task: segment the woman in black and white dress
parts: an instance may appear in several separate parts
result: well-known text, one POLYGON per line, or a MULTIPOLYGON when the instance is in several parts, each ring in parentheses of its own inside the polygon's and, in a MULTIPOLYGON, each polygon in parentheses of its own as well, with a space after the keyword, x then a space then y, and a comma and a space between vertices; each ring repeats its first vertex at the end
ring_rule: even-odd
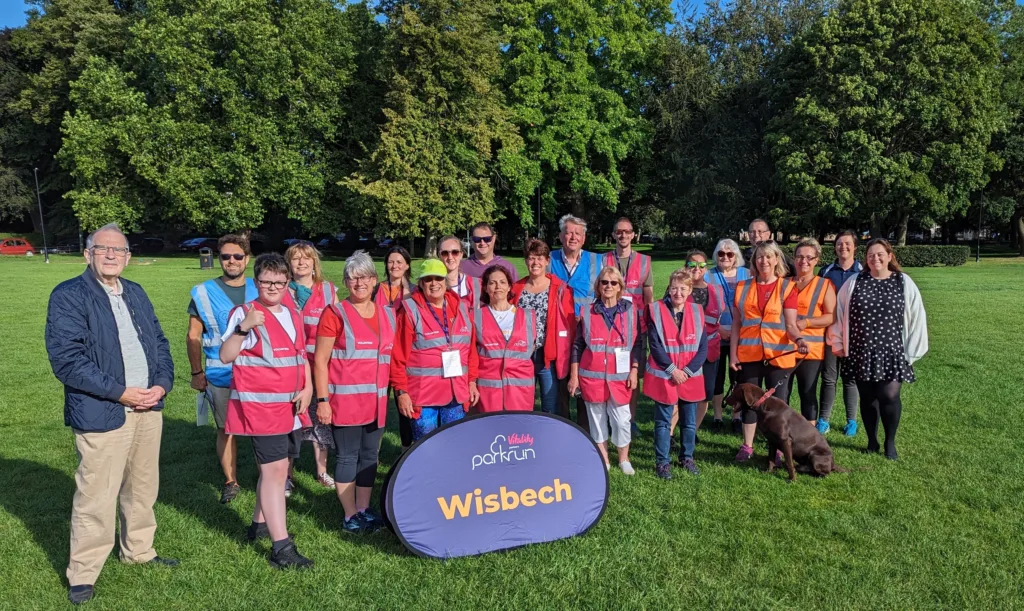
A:
POLYGON ((900 268, 890 245, 884 238, 868 242, 866 256, 867 269, 844 284, 838 296, 835 322, 829 329, 829 342, 837 356, 846 357, 855 378, 860 395, 861 414, 868 440, 868 452, 879 452, 877 429, 880 418, 885 434, 885 456, 891 460, 899 458, 894 443, 902 411, 900 393, 903 383, 915 382, 913 364, 928 351, 928 342, 925 311, 917 285, 900 268))

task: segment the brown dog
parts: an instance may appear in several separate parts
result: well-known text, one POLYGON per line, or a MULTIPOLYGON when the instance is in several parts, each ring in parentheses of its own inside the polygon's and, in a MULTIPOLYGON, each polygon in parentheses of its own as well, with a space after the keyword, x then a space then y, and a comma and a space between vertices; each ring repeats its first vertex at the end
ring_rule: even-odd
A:
POLYGON ((782 450, 791 482, 796 479, 796 469, 794 461, 800 465, 800 472, 826 477, 829 473, 848 471, 835 464, 832 452, 826 440, 816 428, 799 413, 790 408, 784 401, 773 396, 761 401, 765 391, 756 385, 746 383, 737 385, 725 400, 733 408, 751 408, 758 416, 758 429, 768 441, 768 473, 774 473, 776 450, 782 450))

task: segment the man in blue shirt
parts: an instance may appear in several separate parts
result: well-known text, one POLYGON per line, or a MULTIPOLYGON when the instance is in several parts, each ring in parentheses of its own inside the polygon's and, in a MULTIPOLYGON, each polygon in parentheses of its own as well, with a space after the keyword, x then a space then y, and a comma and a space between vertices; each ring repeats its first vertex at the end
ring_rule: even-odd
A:
MULTIPOLYGON (((859 399, 859 394, 852 373, 846 370, 844 358, 838 358, 833 354, 830 346, 826 344, 824 354, 820 395, 820 416, 817 425, 820 432, 827 433, 830 429, 829 421, 835 398, 837 379, 842 378, 847 421, 844 430, 846 436, 855 436, 857 431, 856 412, 859 399)), ((846 281, 860 273, 864 267, 855 258, 857 240, 855 232, 848 229, 837 234, 835 243, 836 261, 820 269, 819 275, 831 281, 837 293, 846 281)))
MULTIPOLYGON (((586 237, 587 224, 583 219, 567 214, 560 219, 559 225, 562 248, 551 252, 550 272, 569 285, 573 292, 575 315, 579 318, 583 309, 590 306, 594 300, 594 285, 601 268, 598 254, 582 250, 586 237)), ((559 414, 568 419, 570 415, 569 397, 567 387, 568 377, 559 381, 559 414)), ((577 423, 585 430, 589 430, 587 413, 581 399, 577 399, 577 423)))

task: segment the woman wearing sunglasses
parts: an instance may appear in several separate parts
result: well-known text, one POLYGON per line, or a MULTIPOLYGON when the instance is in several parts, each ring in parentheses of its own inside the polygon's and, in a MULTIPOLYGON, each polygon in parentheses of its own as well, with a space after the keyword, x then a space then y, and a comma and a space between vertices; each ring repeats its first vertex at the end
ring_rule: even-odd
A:
MULTIPOLYGON (((721 350, 719 322, 726 303, 718 288, 706 282, 705 278, 708 265, 705 253, 696 249, 687 254, 686 261, 684 269, 691 279, 692 289, 690 300, 702 308, 704 316, 704 332, 707 342, 707 352, 702 368, 705 391, 703 399, 697 403, 695 427, 699 430, 714 394, 714 386, 721 350)), ((674 431, 678 420, 678 409, 673 415, 671 431, 674 431)))
POLYGON ((787 394, 787 403, 792 394, 793 381, 796 380, 802 415, 813 424, 817 425, 818 411, 817 385, 824 356, 826 329, 833 323, 836 300, 835 288, 828 279, 815 275, 815 268, 821 256, 821 247, 814 238, 806 238, 796 246, 794 261, 796 272, 795 282, 798 294, 798 316, 797 325, 808 344, 809 352, 796 366, 790 378, 787 394))
MULTIPOLYGON (((705 278, 708 284, 715 287, 722 295, 725 306, 719 318, 720 356, 714 379, 713 416, 712 430, 716 432, 721 430, 723 411, 722 406, 725 388, 725 376, 728 371, 730 384, 735 383, 736 379, 735 372, 728 365, 728 358, 730 354, 733 303, 736 292, 736 287, 739 282, 750 278, 750 273, 746 267, 742 253, 737 243, 730 239, 721 239, 714 249, 715 263, 706 273, 705 278)), ((742 430, 739 414, 733 414, 733 429, 736 434, 742 430)))
POLYGON ((447 287, 448 269, 439 259, 425 259, 420 266, 418 285, 419 289, 406 298, 398 314, 398 324, 390 374, 390 384, 395 390, 399 412, 412 420, 413 442, 439 427, 462 418, 471 405, 478 401, 475 390, 470 387, 469 380, 478 378, 478 360, 470 314, 466 303, 447 287))
MULTIPOLYGON (((284 305, 300 313, 305 331, 307 356, 311 359, 315 349, 316 331, 321 315, 325 309, 337 301, 337 287, 332 283, 324 279, 319 252, 310 242, 300 241, 292 244, 286 251, 284 256, 289 265, 291 279, 282 301, 284 305)), ((323 487, 334 489, 335 482, 327 471, 328 453, 334 446, 330 424, 316 421, 314 412, 310 425, 302 430, 302 441, 312 442, 318 481, 323 487)), ((290 472, 285 492, 289 495, 294 486, 290 472)))
POLYGON ((599 298, 582 312, 572 349, 570 371, 567 390, 573 396, 579 388, 587 410, 590 433, 610 470, 607 446, 609 425, 611 429, 610 439, 618 451, 619 466, 626 475, 634 475, 635 471, 629 461, 629 446, 631 439, 630 414, 630 401, 633 389, 637 388, 639 363, 643 348, 641 318, 632 302, 623 298, 625 286, 618 268, 609 266, 601 270, 595 283, 594 292, 599 298))
MULTIPOLYGON (((755 278, 739 282, 736 288, 737 292, 733 306, 730 353, 731 368, 737 372, 737 382, 763 386, 783 395, 791 370, 797 365, 797 354, 807 355, 809 344, 802 336, 797 324, 798 308, 798 295, 794 281, 786 278, 787 271, 784 255, 774 241, 768 240, 753 246, 755 278)), ((736 461, 745 462, 752 457, 757 415, 752 409, 745 408, 741 411, 743 443, 736 456, 736 461)))
POLYGON ((461 241, 454 236, 449 235, 442 238, 437 245, 437 256, 447 269, 446 280, 446 287, 451 290, 468 304, 471 310, 479 308, 482 291, 482 286, 480 278, 471 276, 461 271, 461 263, 463 259, 463 250, 461 241))

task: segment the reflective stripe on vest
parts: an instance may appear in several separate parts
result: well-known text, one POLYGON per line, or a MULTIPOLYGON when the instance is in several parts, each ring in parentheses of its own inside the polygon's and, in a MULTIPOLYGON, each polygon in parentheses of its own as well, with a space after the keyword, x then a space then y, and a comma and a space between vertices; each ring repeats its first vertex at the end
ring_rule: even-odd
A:
MULTIPOLYGON (((218 356, 231 310, 236 307, 230 300, 213 278, 193 287, 191 293, 198 315, 204 326, 202 344, 205 360, 205 375, 209 383, 217 387, 226 388, 231 385, 231 364, 223 363, 218 356)), ((258 297, 258 292, 252 279, 245 278, 245 302, 253 301, 258 297)))
MULTIPOLYGON (((822 277, 814 277, 807 287, 798 293, 798 301, 802 301, 807 292, 807 288, 814 284, 810 299, 803 307, 798 309, 798 320, 804 320, 821 315, 823 307, 823 295, 827 286, 832 281, 822 277)), ((825 327, 820 328, 804 328, 803 336, 808 345, 809 349, 806 359, 815 360, 820 360, 824 359, 825 327)))
POLYGON ((795 350, 795 346, 790 343, 784 322, 783 306, 787 295, 796 286, 787 278, 776 280, 776 287, 765 306, 765 311, 778 305, 778 317, 767 320, 753 314, 758 311, 758 298, 756 289, 751 296, 751 287, 756 285, 756 279, 752 278, 741 282, 742 286, 736 305, 741 317, 740 336, 737 340, 739 362, 755 362, 772 359, 771 364, 780 368, 789 368, 795 365, 796 357, 791 354, 775 358, 782 353, 795 350))
MULTIPOLYGON (((636 252, 631 252, 623 279, 625 293, 631 296, 635 304, 639 307, 643 305, 643 284, 649 272, 651 263, 650 257, 636 252)), ((616 251, 607 252, 604 258, 604 265, 618 269, 618 257, 616 251)))
POLYGON ((479 411, 488 412, 507 410, 528 411, 534 408, 535 369, 531 358, 536 346, 536 316, 533 311, 517 308, 514 313, 512 333, 506 338, 489 307, 485 307, 474 311, 474 324, 476 331, 476 344, 479 357, 477 384, 480 394, 479 411))
MULTIPOLYGON (((454 401, 465 404, 469 399, 468 380, 468 369, 472 322, 467 309, 467 302, 460 298, 455 316, 449 320, 450 345, 444 335, 442 329, 433 316, 424 316, 420 305, 412 296, 404 301, 402 310, 413 326, 413 340, 406 368, 410 398, 415 406, 444 406, 454 401), (442 353, 449 349, 459 350, 463 375, 452 378, 443 378, 442 353)), ((433 307, 426 303, 423 307, 433 307)))
POLYGON ((615 331, 609 329, 602 314, 596 312, 592 306, 582 317, 583 331, 587 341, 587 347, 584 351, 579 364, 580 383, 584 401, 593 403, 606 401, 610 398, 614 399, 618 405, 628 404, 633 392, 624 386, 630 372, 616 373, 616 358, 608 358, 607 354, 614 354, 617 347, 631 352, 636 340, 637 307, 628 307, 625 313, 617 313, 615 321, 615 331))

